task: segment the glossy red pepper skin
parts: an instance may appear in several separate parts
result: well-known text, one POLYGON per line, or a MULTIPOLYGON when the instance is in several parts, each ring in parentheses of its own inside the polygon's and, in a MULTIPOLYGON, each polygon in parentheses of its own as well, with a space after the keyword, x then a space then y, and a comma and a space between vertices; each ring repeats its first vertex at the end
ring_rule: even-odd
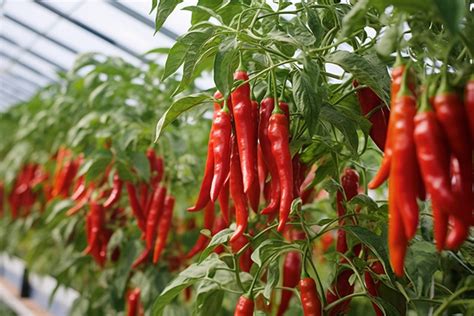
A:
POLYGON ((282 232, 285 228, 291 208, 291 204, 293 200, 293 176, 290 150, 289 145, 289 125, 287 116, 283 113, 273 113, 270 118, 268 128, 268 135, 270 142, 272 154, 275 160, 276 165, 278 169, 278 177, 280 185, 280 197, 279 218, 278 231, 282 232))
POLYGON ((142 208, 138 199, 137 194, 135 187, 133 183, 127 182, 126 187, 130 204, 133 214, 137 220, 137 223, 141 231, 144 232, 146 231, 146 223, 142 208))
POLYGON ((84 193, 85 193, 86 189, 85 177, 84 176, 80 176, 82 177, 79 177, 76 184, 76 188, 75 188, 73 193, 71 197, 71 199, 75 201, 79 200, 84 193))
POLYGON ((113 185, 111 194, 103 204, 104 208, 108 208, 115 204, 120 198, 122 190, 123 183, 118 174, 115 174, 113 180, 113 185))
MULTIPOLYGON (((370 135, 375 144, 383 151, 385 146, 389 120, 390 112, 388 108, 384 105, 382 100, 377 96, 373 90, 367 87, 355 91, 357 96, 362 114, 365 116, 369 115, 368 118, 372 125, 370 131, 370 135)), ((357 81, 353 81, 353 86, 356 87, 359 85, 357 81)))
MULTIPOLYGON (((249 272, 252 265, 251 255, 252 251, 250 247, 250 245, 244 252, 240 254, 239 260, 239 264, 240 270, 245 272, 249 272)), ((234 253, 238 252, 245 246, 249 243, 248 239, 245 235, 241 235, 240 237, 232 241, 232 239, 230 242, 231 248, 234 253)))
POLYGON ((472 209, 472 155, 470 134, 468 124, 463 105, 461 101, 456 93, 448 90, 444 90, 436 93, 433 103, 437 118, 443 128, 448 140, 452 155, 456 158, 459 164, 461 192, 458 197, 459 201, 464 201, 459 206, 463 215, 460 219, 468 223, 472 223, 473 216, 472 209))
POLYGON ((414 119, 416 112, 416 101, 412 95, 398 95, 392 113, 393 123, 392 148, 393 152, 390 170, 390 185, 394 187, 396 196, 396 201, 403 223, 405 232, 407 239, 411 239, 415 235, 418 224, 418 207, 417 202, 418 186, 417 182, 418 168, 416 152, 416 148, 414 140, 414 119))
POLYGON ((150 210, 146 222, 146 231, 145 233, 146 247, 150 249, 153 245, 157 231, 158 224, 161 219, 162 213, 164 213, 165 199, 167 190, 164 186, 160 186, 155 189, 151 198, 150 210))
MULTIPOLYGON (((215 220, 215 213, 214 204, 211 200, 206 206, 204 216, 204 229, 206 229, 212 232, 215 220)), ((189 259, 193 257, 200 252, 205 249, 209 241, 209 238, 202 234, 199 234, 198 238, 195 244, 185 257, 189 259)))
POLYGON ((161 254, 165 247, 171 225, 171 224, 175 202, 175 198, 169 194, 165 199, 164 204, 164 210, 159 222, 158 230, 153 256, 153 263, 155 264, 160 260, 161 254))
MULTIPOLYGON (((283 265, 283 287, 294 288, 298 285, 301 273, 301 256, 299 252, 295 251, 291 251, 286 254, 285 259, 283 265)), ((289 306, 289 303, 293 293, 291 290, 287 290, 283 289, 282 291, 279 308, 278 309, 277 315, 280 316, 284 315, 289 306)))
POLYGON ((253 167, 255 169, 251 172, 254 174, 253 181, 248 191, 246 192, 251 209, 257 214, 259 210, 260 198, 260 186, 258 170, 258 143, 257 145, 258 137, 259 113, 259 105, 257 101, 252 101, 252 125, 253 129, 252 138, 254 140, 254 144, 251 145, 255 147, 255 155, 253 167))
POLYGON ((229 206, 230 186, 230 181, 229 176, 228 178, 225 182, 223 187, 218 197, 218 201, 222 216, 222 217, 226 224, 228 226, 230 222, 230 210, 229 206))
MULTIPOLYGON (((379 297, 379 293, 380 281, 375 281, 373 277, 372 276, 371 272, 367 271, 365 271, 364 275, 365 283, 367 288, 367 292, 372 296, 375 297, 379 297)), ((376 274, 381 275, 385 273, 383 266, 378 260, 371 265, 371 268, 376 274)), ((382 310, 378 307, 378 305, 373 302, 372 301, 372 305, 377 316, 383 316, 384 314, 382 310)))
POLYGON ((128 294, 127 303, 127 316, 139 316, 139 309, 140 295, 141 293, 139 288, 135 288, 128 294))
POLYGON ((146 154, 147 158, 149 162, 151 174, 150 176, 151 180, 150 182, 152 186, 153 189, 156 188, 161 181, 163 177, 164 171, 164 163, 162 158, 157 156, 153 148, 148 148, 146 154))
MULTIPOLYGON (((336 301, 341 298, 349 295, 354 293, 354 285, 350 284, 349 280, 353 273, 352 269, 345 269, 338 274, 336 280, 335 284, 331 285, 331 290, 326 291, 326 300, 328 305, 336 301)), ((334 316, 343 314, 347 313, 348 308, 351 300, 346 300, 336 305, 328 311, 328 316, 334 316)))
POLYGON ((261 196, 264 191, 265 184, 268 174, 268 170, 265 161, 264 162, 263 152, 260 144, 258 144, 257 151, 257 164, 258 172, 259 190, 261 194, 261 196))
POLYGON ((425 111, 417 114, 415 118, 415 128, 414 135, 418 160, 421 170, 425 186, 432 199, 432 205, 434 220, 434 234, 437 248, 440 252, 444 247, 447 231, 448 222, 447 218, 451 210, 459 210, 456 206, 457 202, 451 188, 451 181, 449 175, 449 158, 450 152, 448 147, 442 130, 433 111, 425 111))
POLYGON ((231 238, 231 242, 236 240, 242 236, 247 228, 248 222, 249 210, 248 212, 247 199, 244 190, 240 161, 239 156, 239 152, 236 139, 233 136, 233 146, 231 158, 230 185, 230 194, 234 202, 236 219, 236 230, 231 238))
POLYGON ((234 314, 234 316, 252 316, 254 311, 254 300, 244 295, 242 295, 239 299, 236 306, 234 314))
POLYGON ((216 201, 229 174, 230 167, 231 145, 231 134, 232 130, 231 119, 229 111, 222 109, 217 112, 214 119, 211 135, 213 146, 213 153, 214 161, 213 176, 211 185, 210 196, 212 202, 216 201))
POLYGON ((299 280, 299 286, 302 304, 304 316, 322 316, 322 306, 320 298, 318 294, 315 282, 311 277, 307 277, 299 280))
POLYGON ((79 200, 76 201, 76 204, 66 211, 66 216, 71 216, 79 212, 88 202, 91 195, 93 191, 94 187, 93 183, 90 183, 87 187, 87 188, 79 200))
MULTIPOLYGON (((469 229, 470 223, 456 216, 450 216, 453 226, 446 239, 446 248, 452 250, 457 250, 461 245, 467 238, 469 234, 469 229)), ((460 168, 459 161, 453 157, 451 157, 450 169, 451 177, 452 177, 451 182, 454 193, 457 196, 461 196, 463 188, 462 187, 462 177, 460 168)))
POLYGON ((464 101, 465 111, 467 114, 467 116, 469 124, 471 140, 471 146, 474 146, 474 76, 471 76, 471 78, 467 83, 465 88, 464 101))
MULTIPOLYGON (((249 83, 245 83, 233 91, 231 95, 233 109, 232 110, 234 121, 242 174, 244 192, 248 192, 254 180, 258 175, 256 174, 257 154, 257 139, 255 133, 255 126, 256 122, 253 119, 253 115, 252 102, 250 98, 250 87, 249 83)), ((238 70, 234 75, 234 80, 241 80, 245 81, 249 79, 246 71, 238 70)))
POLYGON ((139 266, 143 264, 147 261, 149 256, 152 251, 152 249, 150 248, 145 248, 142 252, 132 264, 132 269, 136 269, 139 266))

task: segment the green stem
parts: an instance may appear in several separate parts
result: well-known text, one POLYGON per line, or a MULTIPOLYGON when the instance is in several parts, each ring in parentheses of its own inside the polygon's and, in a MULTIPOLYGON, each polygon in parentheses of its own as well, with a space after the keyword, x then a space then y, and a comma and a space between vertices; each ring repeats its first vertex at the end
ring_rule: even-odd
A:
POLYGON ((356 293, 351 294, 343 297, 335 301, 330 304, 326 305, 324 308, 325 311, 328 311, 342 302, 349 300, 355 297, 362 296, 367 296, 367 292, 365 290, 364 292, 356 293))
POLYGON ((462 287, 451 295, 448 299, 444 301, 444 303, 434 312, 433 316, 441 316, 444 312, 455 299, 465 292, 470 291, 472 291, 474 288, 472 287, 462 287))

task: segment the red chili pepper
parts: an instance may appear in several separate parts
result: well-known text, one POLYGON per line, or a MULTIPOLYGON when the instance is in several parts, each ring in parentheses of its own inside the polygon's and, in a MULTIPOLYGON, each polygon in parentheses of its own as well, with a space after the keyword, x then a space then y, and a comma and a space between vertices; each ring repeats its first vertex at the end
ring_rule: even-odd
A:
POLYGON ((140 295, 141 293, 139 288, 136 288, 129 292, 127 300, 127 316, 139 316, 140 314, 140 307, 139 309, 140 301, 140 295))
POLYGON ((102 236, 104 228, 104 217, 102 205, 101 205, 94 201, 90 201, 90 210, 88 216, 88 221, 85 223, 89 226, 86 231, 88 234, 88 245, 84 252, 86 254, 91 254, 96 260, 99 265, 103 266, 104 260, 103 255, 101 258, 102 242, 102 236))
POLYGON ((474 144, 474 76, 471 76, 470 80, 467 83, 465 89, 464 99, 465 111, 467 114, 470 129, 471 141, 471 146, 473 146, 474 144))
MULTIPOLYGON (((245 272, 249 272, 252 265, 251 255, 252 251, 249 245, 245 251, 240 254, 239 260, 239 264, 240 270, 245 272)), ((234 254, 238 252, 249 243, 249 242, 248 238, 244 235, 240 235, 237 239, 233 240, 230 241, 231 248, 234 254)))
MULTIPOLYGON (((368 271, 365 271, 364 276, 365 281, 367 289, 367 291, 370 295, 374 297, 378 297, 379 295, 378 290, 380 286, 380 281, 374 281, 374 278, 372 277, 372 273, 368 271)), ((385 273, 383 266, 378 260, 371 265, 371 270, 375 272, 376 274, 381 275, 385 273)), ((380 309, 376 303, 372 302, 372 305, 377 316, 383 316, 384 314, 382 310, 380 309)))
POLYGON ((252 173, 254 174, 253 181, 248 191, 247 190, 247 195, 250 206, 253 211, 257 213, 259 209, 260 199, 260 186, 258 170, 258 146, 257 142, 258 138, 259 105, 257 101, 252 101, 252 123, 253 131, 252 138, 256 142, 252 145, 255 146, 256 152, 255 150, 256 157, 253 166, 254 169, 252 173))
POLYGON ((241 168, 236 138, 232 136, 233 147, 231 157, 230 185, 230 194, 234 202, 236 218, 236 223, 237 227, 236 230, 231 238, 231 241, 235 241, 241 236, 242 236, 246 229, 248 224, 248 217, 249 213, 247 205, 247 198, 244 191, 241 168))
MULTIPOLYGON (((370 131, 370 135, 375 144, 383 151, 385 145, 389 119, 390 113, 389 109, 384 105, 382 100, 375 94, 373 90, 368 87, 366 87, 356 91, 357 96, 361 110, 361 111, 364 116, 368 116, 369 120, 372 124, 370 131)), ((353 80, 353 86, 356 87, 359 85, 357 81, 353 80)))
POLYGON ((448 220, 448 215, 451 209, 458 211, 457 202, 451 189, 451 183, 449 175, 449 158, 450 152, 448 147, 442 130, 436 118, 435 114, 429 107, 425 98, 422 107, 423 111, 418 113, 415 118, 415 129, 414 134, 419 165, 420 165, 423 179, 428 192, 431 196, 434 219, 434 234, 437 248, 440 252, 444 247, 447 232, 448 220))
POLYGON ((166 187, 162 186, 158 186, 155 190, 153 194, 149 213, 147 217, 146 226, 146 234, 145 232, 146 246, 147 248, 151 248, 153 246, 153 242, 156 234, 158 223, 161 219, 162 214, 164 207, 165 199, 167 191, 166 187))
POLYGON ((226 106, 215 114, 213 124, 211 131, 211 136, 213 147, 214 166, 213 175, 210 193, 210 197, 213 202, 217 199, 220 192, 229 174, 230 167, 231 145, 231 137, 232 127, 230 114, 226 106))
MULTIPOLYGON (((224 219, 223 216, 218 216, 220 217, 217 217, 214 223, 212 231, 212 236, 216 235, 218 233, 227 227, 228 225, 224 219)), ((222 245, 218 245, 214 250, 215 253, 219 254, 223 252, 224 250, 223 246, 222 245)))
POLYGON ((151 174, 151 179, 150 183, 151 183, 153 189, 157 187, 161 181, 163 177, 164 171, 164 163, 162 158, 161 157, 157 157, 155 152, 153 148, 148 148, 146 154, 149 162, 151 174))
POLYGON ((142 181, 139 185, 139 199, 142 212, 144 219, 146 219, 148 215, 149 197, 149 186, 147 183, 143 182, 142 181))
POLYGON ((85 192, 82 196, 77 202, 76 204, 66 211, 66 216, 71 216, 77 213, 88 203, 89 199, 92 194, 93 190, 94 187, 92 183, 90 183, 87 188, 85 192))
POLYGON ((104 203, 103 205, 105 208, 109 208, 119 200, 121 195, 123 183, 118 174, 115 174, 113 180, 113 185, 112 190, 110 195, 104 203))
POLYGON ((263 153, 260 142, 257 148, 257 163, 258 173, 259 189, 260 193, 264 192, 265 183, 268 175, 268 170, 266 164, 264 160, 263 153))
MULTIPOLYGON (((215 213, 214 204, 211 200, 206 206, 205 210, 204 219, 204 229, 208 229, 206 230, 212 231, 214 225, 215 217, 215 213)), ((193 257, 200 252, 205 249, 209 241, 209 238, 202 234, 199 234, 198 239, 193 247, 188 253, 186 256, 188 259, 193 257)))
MULTIPOLYGON (((326 300, 328 305, 338 300, 343 297, 353 294, 354 290, 354 285, 349 282, 350 277, 355 273, 350 269, 345 269, 337 275, 335 284, 331 285, 331 290, 328 289, 326 293, 326 300)), ((343 314, 347 313, 348 308, 351 300, 349 299, 336 305, 329 310, 328 313, 329 316, 334 316, 343 314)))
POLYGON ((4 208, 4 196, 5 192, 4 188, 4 184, 1 180, 0 183, 0 216, 3 216, 4 208))
POLYGON ((317 290, 315 282, 311 277, 305 277, 299 281, 300 292, 304 316, 322 316, 322 305, 317 290))
POLYGON ((145 232, 146 231, 145 218, 140 204, 138 200, 137 193, 135 187, 132 183, 128 182, 127 181, 126 186, 126 187, 128 195, 131 208, 134 215, 137 220, 137 223, 141 231, 145 232))
POLYGON ((472 159, 471 142, 468 121, 465 114, 463 105, 460 99, 456 93, 448 88, 446 81, 443 81, 442 85, 435 96, 433 103, 438 120, 443 128, 448 140, 452 155, 459 162, 460 180, 461 191, 457 199, 462 202, 458 205, 463 215, 459 219, 472 224, 473 213, 472 212, 472 159))
POLYGON ((220 206, 222 217, 228 227, 230 221, 229 217, 230 217, 229 203, 230 185, 230 181, 228 177, 218 197, 219 206, 220 206))
POLYGON ((291 155, 289 145, 288 117, 283 113, 279 113, 274 111, 270 118, 268 128, 268 136, 270 141, 272 153, 278 170, 278 177, 280 185, 280 195, 279 220, 278 231, 282 232, 285 228, 291 208, 291 204, 293 200, 293 177, 291 159, 291 155))
MULTIPOLYGON (((291 251, 286 254, 285 259, 283 265, 283 286, 289 288, 293 288, 297 286, 300 278, 301 272, 301 256, 299 252, 295 251, 291 251)), ((280 303, 278 310, 277 315, 280 316, 284 315, 289 306, 289 303, 293 293, 291 290, 282 289, 280 303)))
POLYGON ((146 262, 152 250, 151 248, 145 248, 141 254, 139 256, 132 264, 132 269, 135 269, 142 264, 146 262))
MULTIPOLYGON (((213 139, 212 135, 213 131, 213 124, 210 131, 209 136, 207 155, 206 163, 203 177, 197 201, 193 207, 188 208, 188 211, 192 212, 201 210, 203 208, 207 205, 210 199, 210 195, 211 187, 214 175, 214 158, 213 139)), ((213 122, 220 108, 219 103, 214 102, 214 115, 213 122)), ((214 96, 217 99, 223 98, 220 92, 216 92, 214 96)))
MULTIPOLYGON (((250 98, 250 87, 249 83, 245 83, 233 91, 231 95, 236 136, 238 145, 243 183, 244 192, 248 192, 254 180, 258 175, 256 174, 257 152, 257 141, 255 129, 256 122, 253 118, 252 102, 250 98)), ((247 74, 245 71, 239 70, 234 75, 234 80, 243 80, 245 81, 249 79, 247 74)))
POLYGON ((254 311, 254 303, 253 299, 250 298, 245 295, 241 295, 239 299, 236 306, 234 314, 234 316, 252 316, 254 311))
POLYGON ((155 264, 158 262, 167 240, 169 231, 171 224, 175 199, 173 196, 168 195, 165 199, 164 206, 164 210, 161 218, 159 223, 157 239, 156 239, 154 252, 153 257, 153 263, 155 264))
MULTIPOLYGON (((453 226, 447 237, 446 242, 446 249, 457 250, 466 239, 469 234, 469 221, 464 220, 459 217, 455 216, 450 216, 453 226)), ((463 188, 461 184, 462 182, 462 177, 458 160, 453 157, 451 157, 450 171, 452 179, 451 182, 453 191, 456 196, 461 196, 463 188)), ((467 201, 466 204, 470 204, 467 201)))

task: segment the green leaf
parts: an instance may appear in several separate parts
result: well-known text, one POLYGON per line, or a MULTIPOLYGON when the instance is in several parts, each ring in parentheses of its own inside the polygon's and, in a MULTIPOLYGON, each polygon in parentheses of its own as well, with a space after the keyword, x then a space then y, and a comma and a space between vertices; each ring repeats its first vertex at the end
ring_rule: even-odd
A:
POLYGON ((357 125, 345 115, 345 113, 341 111, 338 111, 335 107, 325 104, 321 108, 321 119, 327 121, 339 130, 343 134, 347 144, 350 150, 354 153, 356 153, 358 148, 359 138, 357 132, 357 125))
POLYGON ((378 206, 375 201, 370 198, 369 196, 362 194, 358 194, 349 201, 349 204, 354 205, 358 205, 362 206, 367 207, 368 211, 370 212, 374 212, 378 210, 378 206))
MULTIPOLYGON (((194 6, 188 6, 183 8, 182 10, 184 10, 192 12, 192 17, 200 16, 201 22, 202 20, 206 20, 210 17, 214 18, 222 24, 223 22, 221 16, 216 13, 215 11, 210 8, 204 6, 198 5, 194 6)), ((197 22, 194 22, 193 25, 197 22)))
POLYGON ((373 53, 366 56, 361 56, 355 53, 344 51, 337 51, 325 57, 326 58, 326 62, 335 64, 340 66, 347 72, 351 73, 359 83, 367 85, 387 104, 389 104, 390 78, 386 66, 381 63, 373 53))
POLYGON ((217 53, 215 57, 214 66, 214 80, 216 87, 224 96, 229 96, 233 81, 233 74, 237 68, 238 64, 238 56, 237 41, 235 37, 231 37, 224 40, 219 46, 217 53))
POLYGON ((399 31, 397 25, 391 25, 386 28, 379 41, 377 42, 376 47, 377 54, 387 59, 394 51, 395 53, 399 40, 399 31))
POLYGON ((267 280, 263 293, 264 297, 268 300, 270 300, 271 294, 274 288, 278 285, 280 273, 279 270, 279 260, 273 260, 269 265, 267 275, 267 280))
POLYGON ((322 38, 323 36, 323 32, 324 30, 320 19, 317 11, 316 10, 305 5, 306 6, 304 6, 307 18, 307 22, 308 26, 315 38, 315 43, 317 44, 321 43, 322 38))
POLYGON ((226 243, 234 232, 234 230, 229 228, 227 228, 220 231, 212 237, 212 238, 207 247, 203 251, 200 256, 200 260, 201 262, 202 260, 201 259, 205 259, 214 249, 216 247, 219 245, 226 243))
POLYGON ((369 8, 369 0, 359 0, 352 8, 344 17, 342 21, 342 26, 341 33, 342 37, 346 37, 350 35, 359 29, 363 28, 365 26, 365 22, 366 14, 369 8))
POLYGON ((226 264, 218 258, 217 254, 213 254, 200 263, 194 263, 184 270, 172 281, 166 287, 157 298, 154 303, 152 309, 152 315, 157 316, 161 316, 165 307, 178 295, 186 288, 192 285, 201 279, 209 275, 214 274, 217 268, 225 269, 228 268, 226 264))
POLYGON ((186 96, 179 99, 174 102, 163 115, 158 122, 156 126, 155 135, 155 143, 161 135, 163 129, 165 128, 172 122, 181 114, 186 111, 200 105, 207 104, 212 104, 212 98, 205 94, 193 94, 195 95, 186 96))
POLYGON ((132 161, 133 169, 137 171, 138 176, 143 180, 146 180, 150 178, 150 167, 149 162, 144 152, 136 152, 132 154, 132 161))
POLYGON ((465 14, 466 4, 464 0, 434 0, 434 3, 438 9, 439 14, 449 30, 454 34, 458 33, 460 30, 460 26, 465 14))
POLYGON ((251 258, 257 265, 261 267, 263 263, 267 261, 271 257, 275 255, 279 254, 286 250, 291 249, 298 249, 293 245, 291 245, 282 240, 276 239, 269 239, 261 243, 252 253, 251 258))
POLYGON ((438 270, 439 256, 433 243, 424 241, 418 241, 420 242, 415 242, 409 247, 405 262, 405 266, 407 273, 412 281, 414 282, 414 285, 417 290, 417 294, 421 296, 428 295, 430 290, 434 273, 438 270))
POLYGON ((217 283, 212 281, 205 280, 200 283, 197 289, 197 293, 194 302, 194 315, 210 315, 215 314, 219 312, 221 308, 224 296, 224 292, 217 283))
POLYGON ((182 2, 184 1, 180 0, 160 0, 158 4, 153 3, 152 7, 152 11, 153 10, 155 6, 157 9, 155 21, 155 27, 156 33, 160 29, 168 17, 174 10, 177 5, 182 2))
POLYGON ((310 132, 310 133, 315 134, 321 107, 322 100, 320 94, 317 89, 319 80, 319 66, 311 60, 305 58, 304 68, 303 70, 295 71, 292 81, 294 99, 297 107, 300 110, 304 112, 304 118, 310 132))
MULTIPOLYGON (((433 0, 414 1, 410 0, 370 0, 370 2, 380 10, 384 10, 388 6, 392 5, 396 8, 410 13, 418 12, 429 13, 433 8, 433 0)), ((451 0, 446 0, 449 1, 451 0)))

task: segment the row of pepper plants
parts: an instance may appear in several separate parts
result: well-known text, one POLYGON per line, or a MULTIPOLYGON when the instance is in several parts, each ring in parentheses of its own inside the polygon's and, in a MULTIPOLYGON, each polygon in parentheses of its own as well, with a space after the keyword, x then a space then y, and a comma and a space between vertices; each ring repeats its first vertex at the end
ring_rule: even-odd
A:
MULTIPOLYGON (((361 0, 350 3, 330 0, 310 1, 221 1, 199 0, 196 5, 183 8, 191 12, 191 28, 169 49, 152 50, 149 55, 168 53, 164 69, 152 62, 135 67, 119 59, 90 54, 79 57, 72 70, 62 75, 59 83, 43 89, 34 99, 2 113, 2 131, 11 135, 0 144, 3 206, 1 250, 24 257, 30 270, 55 276, 60 284, 77 289, 81 295, 75 303, 72 314, 126 313, 130 315, 231 315, 352 315, 473 314, 473 237, 472 150, 474 126, 473 38, 474 22, 467 1, 443 1, 361 0), (216 89, 198 91, 193 81, 207 71, 212 74, 216 89)), ((152 1, 157 31, 182 0, 152 1)))

